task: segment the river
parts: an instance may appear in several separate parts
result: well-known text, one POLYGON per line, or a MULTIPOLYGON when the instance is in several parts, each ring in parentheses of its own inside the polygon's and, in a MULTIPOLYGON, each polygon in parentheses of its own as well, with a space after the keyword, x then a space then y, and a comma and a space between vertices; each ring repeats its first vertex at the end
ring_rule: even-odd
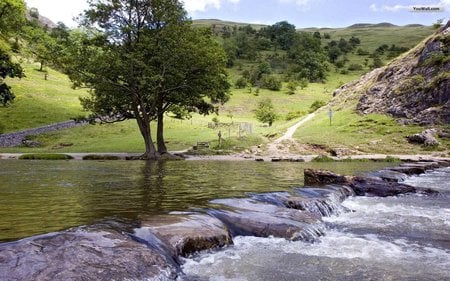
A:
POLYGON ((395 197, 380 198, 376 197, 350 197, 341 204, 349 211, 325 218, 327 229, 324 236, 314 243, 298 241, 294 242, 276 238, 236 237, 232 246, 220 251, 206 253, 184 260, 183 270, 187 275, 184 280, 240 280, 368 280, 450 280, 450 167, 423 175, 407 178, 406 183, 416 186, 434 188, 442 193, 436 196, 423 196, 415 194, 395 197))
POLYGON ((0 242, 11 241, 34 235, 67 229, 74 226, 90 224, 106 218, 113 218, 137 220, 142 216, 167 213, 171 211, 183 211, 193 208, 209 207, 208 201, 219 198, 243 197, 249 192, 262 192, 287 190, 295 186, 301 186, 303 182, 303 169, 308 168, 326 168, 342 173, 355 173, 382 168, 393 163, 275 163, 247 161, 181 161, 159 162, 129 161, 48 161, 0 160, 0 242))
MULTIPOLYGON (((301 188, 303 181, 303 169, 308 168, 328 169, 343 174, 359 174, 397 164, 386 163, 276 163, 245 161, 189 161, 167 162, 117 161, 32 161, 0 160, 0 242, 12 241, 34 235, 67 229, 74 226, 91 224, 106 218, 134 220, 158 214, 200 208, 211 207, 209 200, 221 198, 244 197, 251 193, 281 191, 290 191, 294 188, 301 188)), ((450 280, 450 167, 419 176, 409 177, 405 182, 414 186, 432 188, 439 191, 439 195, 426 196, 415 194, 384 198, 374 197, 350 197, 341 204, 336 204, 335 215, 323 218, 326 226, 325 234, 313 243, 301 241, 293 242, 278 238, 234 237, 234 244, 223 249, 203 252, 182 260, 183 281, 230 280, 236 281, 277 280, 450 280)))

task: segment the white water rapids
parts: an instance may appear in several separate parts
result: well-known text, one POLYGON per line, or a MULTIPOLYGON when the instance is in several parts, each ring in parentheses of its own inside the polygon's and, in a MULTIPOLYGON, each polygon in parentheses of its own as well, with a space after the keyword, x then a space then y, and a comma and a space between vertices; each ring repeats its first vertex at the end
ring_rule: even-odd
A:
POLYGON ((210 251, 184 260, 183 270, 186 275, 181 280, 217 281, 296 280, 450 280, 450 168, 445 168, 419 176, 411 177, 406 180, 406 184, 438 190, 441 194, 429 196, 415 194, 396 197, 381 198, 377 197, 350 197, 341 204, 352 211, 324 218, 327 228, 324 236, 314 243, 298 241, 294 242, 276 238, 235 237, 234 245, 218 251, 210 251))

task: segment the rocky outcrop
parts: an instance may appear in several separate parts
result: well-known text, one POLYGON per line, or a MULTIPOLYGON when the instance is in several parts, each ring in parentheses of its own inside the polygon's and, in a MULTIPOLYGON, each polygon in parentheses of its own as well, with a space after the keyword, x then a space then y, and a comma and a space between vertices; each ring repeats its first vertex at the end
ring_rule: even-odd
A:
POLYGON ((178 274, 178 267, 171 258, 166 256, 156 249, 135 241, 129 236, 108 224, 100 224, 87 227, 79 227, 61 232, 38 236, 10 243, 0 244, 0 280, 43 281, 48 280, 174 280, 178 274))
POLYGON ((329 184, 341 184, 349 187, 359 196, 366 195, 383 197, 416 192, 415 188, 398 182, 386 181, 379 179, 367 177, 349 176, 343 176, 329 171, 308 169, 305 173, 305 184, 309 179, 314 179, 314 181, 309 181, 308 184, 314 184, 318 185, 329 184))
POLYGON ((219 220, 213 217, 206 215, 191 213, 193 214, 182 214, 161 216, 151 217, 145 220, 141 223, 141 227, 134 230, 134 235, 139 238, 149 243, 155 243, 155 236, 166 245, 170 246, 170 252, 175 256, 187 256, 196 252, 225 246, 232 243, 232 239, 225 225, 219 220))
POLYGON ((389 65, 375 70, 361 78, 359 82, 352 82, 343 86, 333 93, 341 100, 346 100, 349 96, 358 97, 357 111, 362 114, 377 113, 389 114, 404 124, 414 123, 423 125, 436 124, 450 124, 450 30, 449 23, 432 36, 407 53, 392 61, 389 65))
POLYGON ((228 227, 233 235, 250 235, 260 237, 274 236, 291 240, 301 240, 312 241, 323 234, 323 225, 320 219, 308 212, 285 208, 270 204, 266 204, 249 199, 221 199, 212 201, 213 204, 219 204, 231 208, 230 210, 224 209, 214 209, 209 211, 209 213, 224 222, 228 227))
POLYGON ((336 184, 340 184, 344 185, 349 183, 348 182, 352 179, 347 176, 339 175, 338 175, 330 171, 324 170, 305 169, 304 172, 304 179, 305 185, 319 185, 336 184))
POLYGON ((408 141, 409 142, 415 144, 420 144, 426 146, 435 146, 439 145, 439 141, 436 139, 437 131, 436 129, 429 129, 425 130, 421 133, 411 135, 406 137, 408 141))

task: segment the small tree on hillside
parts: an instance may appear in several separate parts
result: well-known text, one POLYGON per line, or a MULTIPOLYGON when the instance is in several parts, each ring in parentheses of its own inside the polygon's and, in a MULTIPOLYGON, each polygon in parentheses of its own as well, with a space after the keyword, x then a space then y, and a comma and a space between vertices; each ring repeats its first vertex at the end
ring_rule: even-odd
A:
POLYGON ((276 115, 274 107, 271 100, 267 98, 259 102, 257 109, 255 111, 255 116, 257 120, 263 123, 268 123, 269 126, 273 126, 272 125, 276 118, 276 115))

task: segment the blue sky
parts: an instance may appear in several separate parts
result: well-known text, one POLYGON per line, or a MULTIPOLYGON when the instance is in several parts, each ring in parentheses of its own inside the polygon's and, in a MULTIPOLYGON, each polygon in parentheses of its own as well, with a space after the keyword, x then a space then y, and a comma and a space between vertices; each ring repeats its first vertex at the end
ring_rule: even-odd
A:
MULTIPOLYGON (((394 24, 401 25, 416 23, 430 25, 439 19, 450 20, 450 0, 389 0, 264 0, 184 0, 186 10, 193 19, 218 19, 242 22, 270 24, 285 20, 295 25, 299 28, 306 27, 344 27, 356 23, 369 23, 390 22, 394 24), (414 7, 438 7, 440 12, 413 12, 414 7)), ((38 8, 41 14, 56 22, 61 21, 72 27, 76 25, 71 19, 87 7, 86 0, 26 0, 28 6, 38 8)))

